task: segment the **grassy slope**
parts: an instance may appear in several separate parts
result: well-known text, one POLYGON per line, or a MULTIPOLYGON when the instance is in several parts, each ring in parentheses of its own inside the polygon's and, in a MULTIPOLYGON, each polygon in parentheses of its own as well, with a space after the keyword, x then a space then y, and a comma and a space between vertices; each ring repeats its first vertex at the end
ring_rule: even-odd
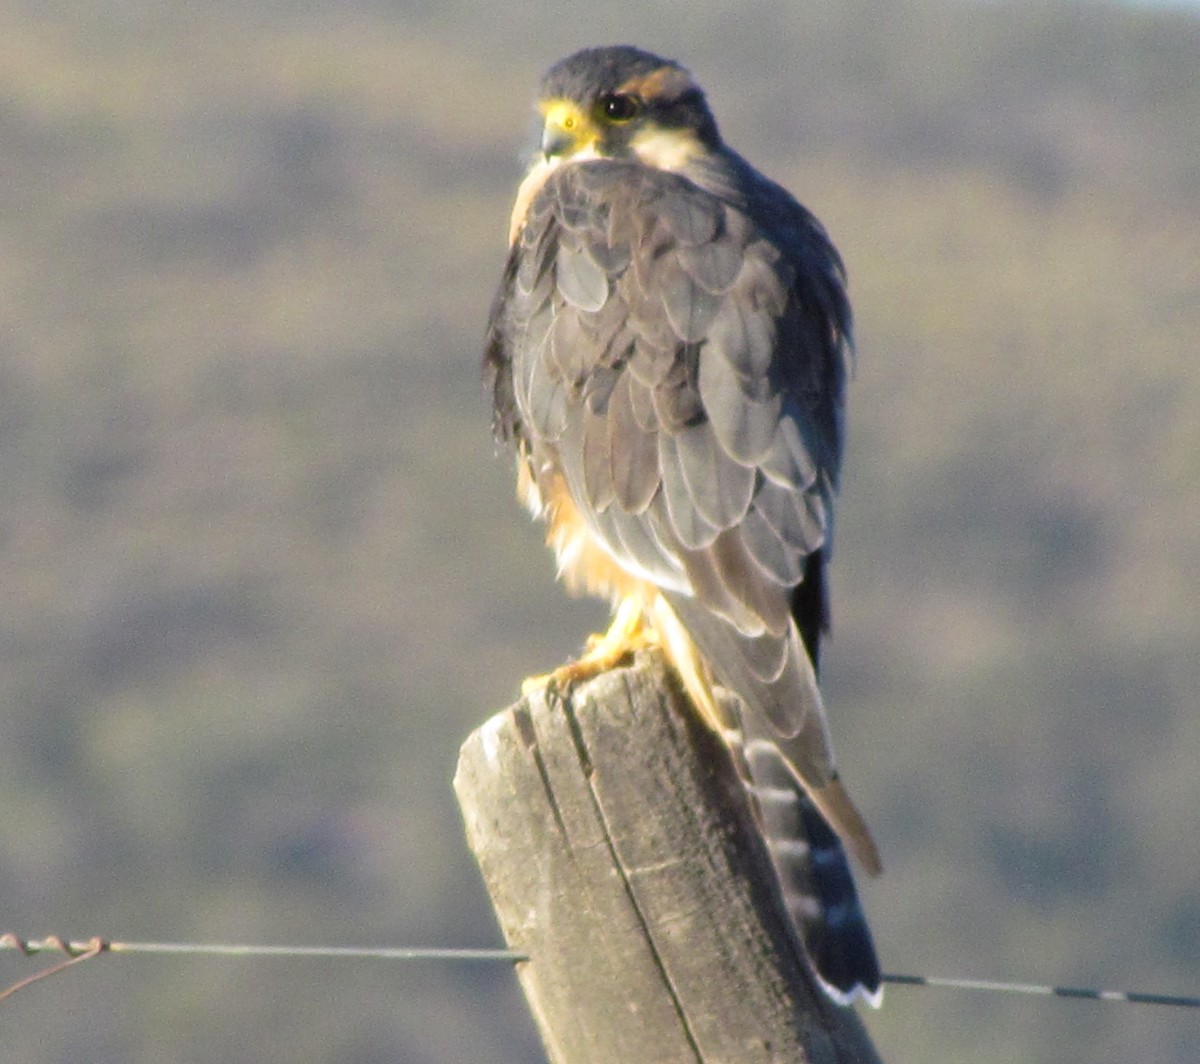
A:
MULTIPOLYGON (((201 21, 165 4, 155 12, 12 7, 0 53, 2 159, 0 512, 0 929, 134 937, 478 944, 495 934, 461 841, 447 786, 457 742, 529 672, 567 656, 604 611, 561 599, 533 532, 511 502, 507 461, 493 460, 475 364, 533 77, 563 49, 615 36, 594 11, 530 37, 537 11, 489 28, 488 48, 465 40, 482 11, 462 3, 408 19, 370 9, 213 6, 201 21)), ((828 673, 842 759, 883 839, 890 872, 868 895, 887 967, 1195 992, 1200 918, 1194 883, 1196 616, 1191 593, 1200 541, 1200 382, 1192 357, 1200 333, 1193 20, 1093 5, 974 8, 924 3, 888 24, 857 4, 803 12, 771 3, 699 18, 674 42, 665 16, 627 14, 622 34, 685 57, 709 84, 728 133, 823 216, 851 265, 861 352, 836 568, 837 626, 828 673)), ((63 977, 6 1003, 6 1052, 21 1060, 493 1061, 528 1059, 532 1039, 514 988, 498 974, 125 961, 63 977)), ((896 993, 873 1023, 888 1060, 1185 1060, 1195 1032, 1180 1017, 1090 1006, 896 993)), ((0 957, 0 981, 29 967, 0 957)))

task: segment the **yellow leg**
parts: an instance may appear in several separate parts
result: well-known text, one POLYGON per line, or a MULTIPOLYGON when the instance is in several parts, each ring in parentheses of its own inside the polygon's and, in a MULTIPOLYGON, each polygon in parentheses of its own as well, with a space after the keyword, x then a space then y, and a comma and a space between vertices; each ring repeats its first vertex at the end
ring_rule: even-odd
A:
POLYGON ((704 722, 717 734, 723 736, 737 726, 720 706, 714 692, 710 672, 703 662, 694 643, 665 598, 658 596, 652 603, 653 622, 667 657, 704 722))
POLYGON ((639 596, 631 596, 621 600, 609 628, 604 635, 593 635, 587 641, 585 653, 578 659, 561 666, 549 673, 528 678, 522 684, 522 693, 526 695, 552 684, 563 686, 593 677, 612 668, 636 651, 657 644, 656 633, 646 627, 643 616, 644 604, 639 596))

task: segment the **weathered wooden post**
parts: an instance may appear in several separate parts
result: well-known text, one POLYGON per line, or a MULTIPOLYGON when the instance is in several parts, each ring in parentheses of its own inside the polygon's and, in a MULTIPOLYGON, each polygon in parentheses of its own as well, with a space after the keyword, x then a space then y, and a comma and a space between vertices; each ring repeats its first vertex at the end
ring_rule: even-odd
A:
POLYGON ((517 967, 520 980, 553 1064, 756 1064, 792 1062, 819 1064, 881 1064, 855 1012, 830 1003, 813 981, 797 952, 774 892, 769 861, 726 748, 698 722, 657 654, 641 653, 631 667, 612 670, 562 696, 551 689, 523 699, 472 733, 462 750, 454 783, 472 846, 510 947, 531 957, 517 967))

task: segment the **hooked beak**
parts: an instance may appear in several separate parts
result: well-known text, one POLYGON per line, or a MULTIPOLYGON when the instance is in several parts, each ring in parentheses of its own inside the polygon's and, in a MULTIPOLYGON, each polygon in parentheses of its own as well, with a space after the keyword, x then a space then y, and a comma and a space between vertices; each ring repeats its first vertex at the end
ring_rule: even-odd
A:
POLYGON ((586 147, 596 139, 597 132, 592 123, 576 103, 568 100, 554 100, 544 105, 542 109, 544 123, 541 141, 541 151, 546 160, 572 155, 586 147))
POLYGON ((543 155, 547 160, 570 153, 576 142, 571 132, 559 126, 547 123, 543 130, 541 142, 541 150, 543 155))

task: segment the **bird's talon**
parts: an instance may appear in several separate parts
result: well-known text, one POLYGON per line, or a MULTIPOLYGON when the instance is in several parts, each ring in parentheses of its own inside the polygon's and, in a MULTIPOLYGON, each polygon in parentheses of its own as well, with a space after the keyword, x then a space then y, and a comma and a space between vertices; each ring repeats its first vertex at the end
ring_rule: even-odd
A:
POLYGON ((551 683, 553 679, 553 674, 542 674, 535 676, 526 678, 521 683, 520 689, 523 697, 528 697, 548 687, 551 683))

